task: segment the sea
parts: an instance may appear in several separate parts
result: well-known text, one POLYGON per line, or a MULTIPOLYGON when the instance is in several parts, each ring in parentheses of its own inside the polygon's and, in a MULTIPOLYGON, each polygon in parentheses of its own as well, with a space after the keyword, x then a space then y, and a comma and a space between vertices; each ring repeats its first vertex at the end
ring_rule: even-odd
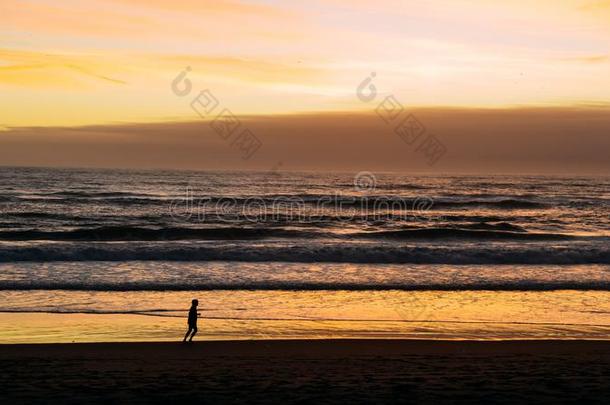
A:
POLYGON ((506 339, 607 339, 610 335, 610 176, 463 175, 431 175, 372 172, 331 173, 311 172, 239 172, 31 168, 1 167, 0 172, 0 343, 180 340, 186 329, 186 315, 192 299, 199 299, 199 340, 352 338, 501 340, 506 339))

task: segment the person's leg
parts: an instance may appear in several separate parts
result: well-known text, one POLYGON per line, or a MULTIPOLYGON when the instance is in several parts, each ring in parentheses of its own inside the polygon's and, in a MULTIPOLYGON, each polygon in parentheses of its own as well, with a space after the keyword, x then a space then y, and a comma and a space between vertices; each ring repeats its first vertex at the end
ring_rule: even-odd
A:
POLYGON ((185 336, 184 337, 183 342, 187 342, 186 341, 190 334, 192 330, 192 328, 189 324, 189 327, 187 331, 185 336))
POLYGON ((192 326, 193 331, 190 337, 189 341, 192 341, 193 339, 193 338, 197 332, 197 328, 196 326, 192 326))

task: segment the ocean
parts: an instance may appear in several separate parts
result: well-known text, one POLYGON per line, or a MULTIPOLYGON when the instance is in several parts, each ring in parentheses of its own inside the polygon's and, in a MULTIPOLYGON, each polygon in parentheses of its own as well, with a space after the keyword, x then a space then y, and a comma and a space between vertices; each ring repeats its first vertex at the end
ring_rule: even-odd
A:
POLYGON ((0 168, 0 343, 73 341, 180 340, 191 299, 200 299, 201 339, 304 338, 357 337, 477 339, 607 338, 610 327, 610 177, 419 175, 363 172, 357 173, 209 172, 23 168, 0 168))

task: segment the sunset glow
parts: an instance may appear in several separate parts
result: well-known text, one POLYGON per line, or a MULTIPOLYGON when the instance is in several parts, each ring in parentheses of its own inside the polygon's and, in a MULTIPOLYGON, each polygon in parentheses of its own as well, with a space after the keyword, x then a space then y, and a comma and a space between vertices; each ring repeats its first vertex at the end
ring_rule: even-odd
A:
POLYGON ((130 0, 96 1, 9 1, 0 4, 0 84, 2 112, 0 127, 45 126, 171 121, 192 119, 192 111, 171 93, 169 84, 187 66, 191 66, 193 86, 212 89, 236 114, 272 114, 314 111, 362 110, 366 108, 355 96, 355 87, 372 72, 376 72, 376 86, 381 95, 393 93, 406 104, 414 106, 488 107, 606 105, 610 91, 610 2, 586 0, 538 1, 395 1, 373 2, 336 0, 331 2, 228 1, 152 1, 130 0))

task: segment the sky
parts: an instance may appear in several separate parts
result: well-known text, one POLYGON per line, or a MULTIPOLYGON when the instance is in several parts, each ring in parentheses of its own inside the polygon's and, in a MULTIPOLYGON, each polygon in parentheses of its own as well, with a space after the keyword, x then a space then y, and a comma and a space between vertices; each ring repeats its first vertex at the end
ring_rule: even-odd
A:
MULTIPOLYGON (((514 167, 527 156, 531 170, 610 171, 610 164, 599 160, 599 148, 607 147, 610 128, 610 1, 580 0, 495 1, 489 0, 386 1, 334 0, 286 1, 190 0, 2 0, 0 8, 0 164, 126 167, 163 167, 263 169, 281 162, 285 169, 348 168, 364 161, 372 168, 412 171, 413 155, 395 156, 397 138, 384 135, 388 130, 373 112, 386 97, 393 96, 407 112, 420 111, 425 128, 447 144, 447 154, 436 170, 487 170, 491 167, 514 167), (165 153, 169 144, 178 155, 191 150, 184 122, 202 125, 212 116, 200 117, 191 107, 192 99, 205 89, 219 102, 216 113, 226 108, 256 129, 257 137, 267 140, 257 158, 245 160, 231 152, 230 144, 206 129, 199 132, 208 144, 219 144, 220 151, 201 150, 197 161, 185 160, 165 153), (345 135, 387 151, 376 159, 343 156, 345 135), (314 150, 323 150, 340 157, 323 164, 319 152, 295 154, 287 147, 304 141, 314 150), (127 143, 150 151, 147 157, 117 159, 127 143), (487 149, 475 157, 471 154, 481 146, 463 148, 482 132, 487 149), (542 140, 553 143, 553 153, 523 153, 541 149, 542 140), (103 159, 92 153, 99 146, 118 153, 103 159), (515 136, 521 140, 519 151, 505 148, 515 136), (178 95, 186 80, 191 84, 188 94, 178 95), (361 96, 373 85, 374 100, 361 96), (186 76, 171 85, 187 67, 186 76), (89 153, 78 148, 89 144, 89 153), (280 141, 273 144, 281 127, 280 141)), ((430 167, 416 163, 422 170, 430 167)))

